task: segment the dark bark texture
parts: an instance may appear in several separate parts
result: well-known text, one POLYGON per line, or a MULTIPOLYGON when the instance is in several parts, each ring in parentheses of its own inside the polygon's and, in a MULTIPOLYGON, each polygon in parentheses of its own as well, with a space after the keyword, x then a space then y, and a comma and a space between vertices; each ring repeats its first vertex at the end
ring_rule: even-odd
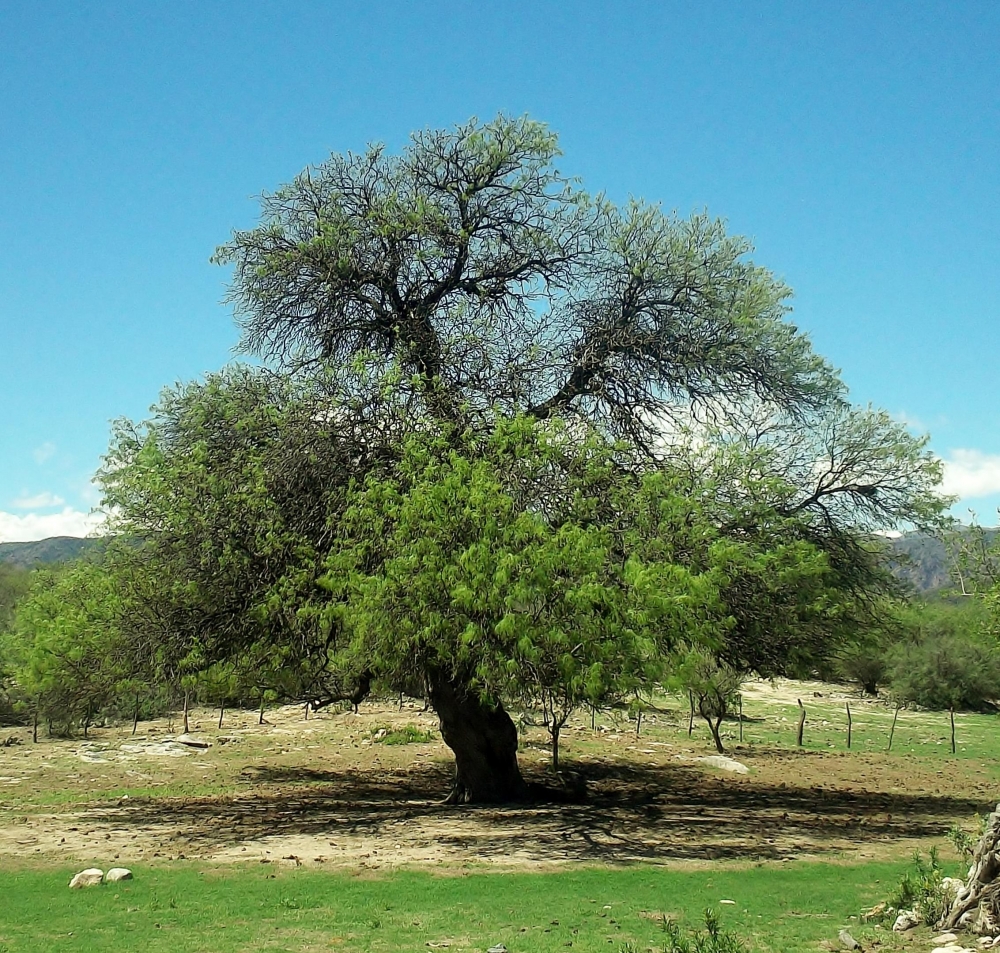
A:
POLYGON ((429 679, 430 701, 439 718, 443 740, 454 753, 456 761, 456 774, 454 787, 448 799, 449 803, 502 803, 528 800, 529 790, 520 772, 517 760, 518 741, 516 727, 502 704, 488 705, 459 681, 447 676, 440 675, 429 679))
POLYGON ((1000 932, 1000 803, 995 812, 990 814, 986 828, 973 853, 972 862, 963 888, 958 891, 938 925, 945 929, 967 927, 992 934, 1000 932))

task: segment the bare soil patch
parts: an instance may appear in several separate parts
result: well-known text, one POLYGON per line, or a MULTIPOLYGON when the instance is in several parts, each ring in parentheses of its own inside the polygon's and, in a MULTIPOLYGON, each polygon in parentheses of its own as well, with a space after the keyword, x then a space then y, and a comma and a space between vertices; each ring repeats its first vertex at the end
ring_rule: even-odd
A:
MULTIPOLYGON (((650 714, 637 738, 632 724, 579 722, 565 734, 567 766, 587 784, 587 797, 577 803, 548 803, 503 807, 458 808, 442 804, 451 779, 451 755, 439 739, 433 714, 411 704, 363 706, 359 714, 327 711, 304 718, 300 707, 268 712, 268 724, 258 727, 256 712, 234 712, 217 729, 217 712, 197 711, 192 728, 212 747, 192 750, 169 740, 180 728, 165 721, 142 725, 134 738, 129 727, 94 730, 90 739, 31 743, 26 732, 13 732, 23 743, 0 749, 0 855, 12 863, 157 863, 194 858, 211 863, 254 862, 325 865, 361 871, 412 865, 450 867, 472 864, 518 867, 575 863, 775 861, 810 856, 858 860, 906 854, 925 842, 938 842, 951 826, 993 806, 998 790, 994 768, 970 758, 949 761, 858 751, 797 749, 779 745, 732 745, 729 755, 751 768, 747 776, 718 771, 697 760, 714 752, 701 730, 688 738, 686 712, 650 714), (380 744, 378 729, 407 726, 434 733, 433 743, 380 744)), ((544 733, 526 731, 521 765, 531 781, 551 781, 544 733)), ((788 693, 833 690, 781 685, 768 700, 766 684, 753 687, 755 704, 787 705, 788 693)))

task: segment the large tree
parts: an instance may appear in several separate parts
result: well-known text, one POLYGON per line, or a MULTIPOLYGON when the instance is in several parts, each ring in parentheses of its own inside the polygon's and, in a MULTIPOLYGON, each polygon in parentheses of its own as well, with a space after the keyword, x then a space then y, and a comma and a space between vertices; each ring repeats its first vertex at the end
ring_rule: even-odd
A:
POLYGON ((514 726, 503 705, 531 680, 583 696, 620 691, 628 678, 640 678, 642 654, 662 656, 677 640, 706 641, 697 606, 715 605, 715 648, 730 665, 775 672, 810 632, 807 650, 816 652, 837 622, 865 609, 885 583, 869 533, 935 515, 937 468, 921 445, 881 413, 848 408, 838 377, 787 319, 789 289, 749 259, 750 244, 703 214, 684 220, 635 201, 620 209, 558 172, 556 138, 539 122, 503 118, 415 135, 399 156, 377 146, 360 155, 336 155, 264 198, 261 225, 235 234, 215 257, 234 268, 231 290, 246 352, 263 363, 167 393, 148 426, 119 425, 103 478, 121 532, 144 542, 119 553, 147 598, 145 633, 159 626, 172 663, 244 655, 271 641, 318 695, 353 680, 363 688, 377 678, 422 680, 458 759, 457 798, 492 801, 522 794, 514 726), (541 580, 527 597, 496 590, 499 568, 520 551, 524 576, 541 580), (689 610, 681 619, 654 607, 679 584, 710 587, 712 598, 685 596, 689 610), (567 655, 559 646, 576 624, 587 637, 567 655), (611 657, 606 680, 581 672, 611 657))

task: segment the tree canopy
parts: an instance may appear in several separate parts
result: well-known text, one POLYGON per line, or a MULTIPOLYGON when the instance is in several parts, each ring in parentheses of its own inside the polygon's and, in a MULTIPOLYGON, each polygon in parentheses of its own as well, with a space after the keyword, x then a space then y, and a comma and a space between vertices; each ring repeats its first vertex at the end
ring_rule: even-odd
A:
POLYGON ((537 121, 503 118, 417 134, 398 156, 377 145, 362 154, 335 155, 263 199, 261 223, 219 248, 215 259, 234 268, 231 290, 246 353, 258 360, 165 392, 149 422, 118 421, 101 479, 121 544, 106 557, 121 588, 121 637, 131 653, 176 674, 224 661, 254 673, 261 687, 322 703, 383 685, 424 694, 435 707, 457 762, 455 800, 496 800, 524 796, 509 705, 536 706, 556 729, 574 705, 619 703, 662 684, 676 659, 704 650, 734 671, 772 674, 833 651, 855 626, 878 615, 889 584, 873 531, 932 521, 942 511, 938 466, 921 442, 879 410, 851 407, 837 375, 788 319, 789 289, 749 259, 750 245, 704 214, 685 220, 634 200, 621 209, 558 171, 556 136, 537 121))

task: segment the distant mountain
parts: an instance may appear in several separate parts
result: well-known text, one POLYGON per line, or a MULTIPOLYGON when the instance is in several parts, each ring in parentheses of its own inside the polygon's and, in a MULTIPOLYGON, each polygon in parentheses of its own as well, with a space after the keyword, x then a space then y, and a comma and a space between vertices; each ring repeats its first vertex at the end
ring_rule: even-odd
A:
POLYGON ((42 564, 50 564, 70 561, 88 552, 96 551, 104 545, 103 540, 60 536, 32 542, 8 542, 0 543, 0 561, 27 568, 42 564))
MULTIPOLYGON (((896 558, 893 565, 893 571, 896 576, 912 585, 917 592, 926 593, 956 586, 956 581, 950 573, 950 558, 945 545, 937 538, 913 531, 892 541, 892 548, 896 558)), ((988 544, 994 543, 1000 533, 1000 529, 987 529, 983 531, 988 544)))
MULTIPOLYGON (((955 584, 950 574, 948 554, 943 543, 934 537, 915 532, 906 534, 891 541, 894 574, 911 585, 916 592, 927 593, 950 587, 955 584)), ((69 561, 87 553, 99 550, 104 544, 104 540, 61 536, 33 542, 15 543, 0 543, 0 561, 28 568, 41 564, 49 564, 69 561)), ((986 530, 987 539, 993 541, 1000 533, 1000 529, 986 530)))

